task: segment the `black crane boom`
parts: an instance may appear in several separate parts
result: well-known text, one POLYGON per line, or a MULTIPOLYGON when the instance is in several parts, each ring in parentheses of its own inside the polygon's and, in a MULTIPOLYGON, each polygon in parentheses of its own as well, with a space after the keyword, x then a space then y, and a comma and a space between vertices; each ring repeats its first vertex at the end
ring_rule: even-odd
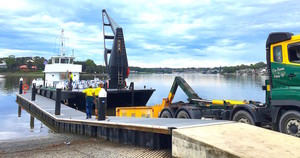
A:
POLYGON ((129 74, 128 62, 127 57, 125 43, 122 26, 121 28, 107 13, 105 9, 103 9, 102 12, 103 29, 104 45, 104 57, 105 63, 109 76, 110 79, 109 84, 109 88, 112 89, 121 89, 125 87, 126 86, 125 81, 129 74), (105 29, 106 27, 110 27, 111 31, 112 31, 113 35, 106 35, 105 29), (107 48, 107 40, 112 40, 112 46, 111 48, 107 48), (108 59, 108 55, 110 55, 109 58, 109 62, 108 59))

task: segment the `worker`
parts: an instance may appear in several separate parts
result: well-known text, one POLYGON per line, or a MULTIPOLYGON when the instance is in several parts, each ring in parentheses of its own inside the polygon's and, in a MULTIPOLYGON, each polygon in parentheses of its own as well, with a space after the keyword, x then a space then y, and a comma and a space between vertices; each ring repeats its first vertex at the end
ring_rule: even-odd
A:
POLYGON ((91 118, 92 118, 91 115, 92 117, 92 112, 93 100, 95 92, 93 88, 92 89, 92 85, 90 85, 89 88, 86 89, 82 91, 82 92, 86 94, 86 119, 91 118))
POLYGON ((69 90, 73 90, 72 89, 73 75, 71 71, 70 71, 68 76, 69 82, 69 90))
MULTIPOLYGON (((99 93, 103 87, 103 83, 101 81, 98 85, 98 86, 95 90, 94 104, 97 105, 97 101, 99 93)), ((98 118, 98 110, 96 105, 95 107, 95 114, 97 120, 98 118)))

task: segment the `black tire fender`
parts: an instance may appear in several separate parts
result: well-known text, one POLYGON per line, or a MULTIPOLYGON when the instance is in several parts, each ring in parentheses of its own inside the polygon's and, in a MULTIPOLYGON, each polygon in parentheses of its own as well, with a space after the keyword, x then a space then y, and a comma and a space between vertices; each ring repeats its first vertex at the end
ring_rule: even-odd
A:
POLYGON ((171 109, 173 108, 168 107, 166 108, 165 108, 160 112, 159 117, 162 118, 162 114, 166 111, 170 113, 171 114, 171 118, 175 118, 175 110, 171 109))
POLYGON ((251 125, 255 125, 255 123, 253 117, 248 111, 244 110, 240 110, 238 111, 233 115, 233 119, 232 120, 234 121, 246 123, 251 125), (247 122, 242 122, 245 121, 247 122))
POLYGON ((260 124, 258 123, 262 122, 263 118, 262 113, 259 111, 258 111, 256 106, 251 104, 246 104, 244 105, 239 105, 235 107, 232 111, 230 115, 230 119, 233 120, 234 115, 239 111, 243 110, 248 112, 252 117, 254 121, 255 124, 260 124))
POLYGON ((177 109, 179 110, 176 111, 176 115, 175 115, 177 119, 179 113, 181 112, 179 111, 184 111, 188 114, 191 119, 201 119, 202 117, 203 116, 201 111, 198 107, 194 106, 183 106, 177 109))
POLYGON ((292 135, 298 137, 300 137, 300 112, 295 110, 290 110, 286 112, 280 117, 279 124, 279 131, 286 134, 292 135), (289 127, 291 128, 288 128, 289 127))

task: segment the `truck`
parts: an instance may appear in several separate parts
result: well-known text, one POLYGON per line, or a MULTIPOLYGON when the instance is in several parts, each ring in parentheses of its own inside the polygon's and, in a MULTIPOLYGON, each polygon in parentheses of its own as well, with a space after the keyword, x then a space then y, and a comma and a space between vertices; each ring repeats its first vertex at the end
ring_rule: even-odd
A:
POLYGON ((156 105, 152 107, 142 107, 118 108, 116 110, 116 116, 154 117, 169 118, 176 118, 195 119, 208 118, 220 120, 230 120, 259 126, 266 125, 271 125, 272 129, 284 133, 298 137, 300 137, 300 35, 295 35, 289 32, 275 32, 269 34, 266 43, 266 55, 268 76, 262 89, 265 90, 265 104, 257 101, 231 100, 207 100, 199 97, 183 78, 179 76, 175 77, 175 78, 168 97, 163 99, 162 104, 156 105), (188 97, 188 102, 172 102, 178 86, 179 86, 188 97))

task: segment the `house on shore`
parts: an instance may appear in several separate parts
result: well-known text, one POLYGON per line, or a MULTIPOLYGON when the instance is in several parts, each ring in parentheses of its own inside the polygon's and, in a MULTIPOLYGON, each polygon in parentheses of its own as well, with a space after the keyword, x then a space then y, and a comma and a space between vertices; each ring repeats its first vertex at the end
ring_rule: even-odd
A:
POLYGON ((7 69, 7 67, 6 62, 2 60, 1 62, 0 60, 0 69, 7 69))

